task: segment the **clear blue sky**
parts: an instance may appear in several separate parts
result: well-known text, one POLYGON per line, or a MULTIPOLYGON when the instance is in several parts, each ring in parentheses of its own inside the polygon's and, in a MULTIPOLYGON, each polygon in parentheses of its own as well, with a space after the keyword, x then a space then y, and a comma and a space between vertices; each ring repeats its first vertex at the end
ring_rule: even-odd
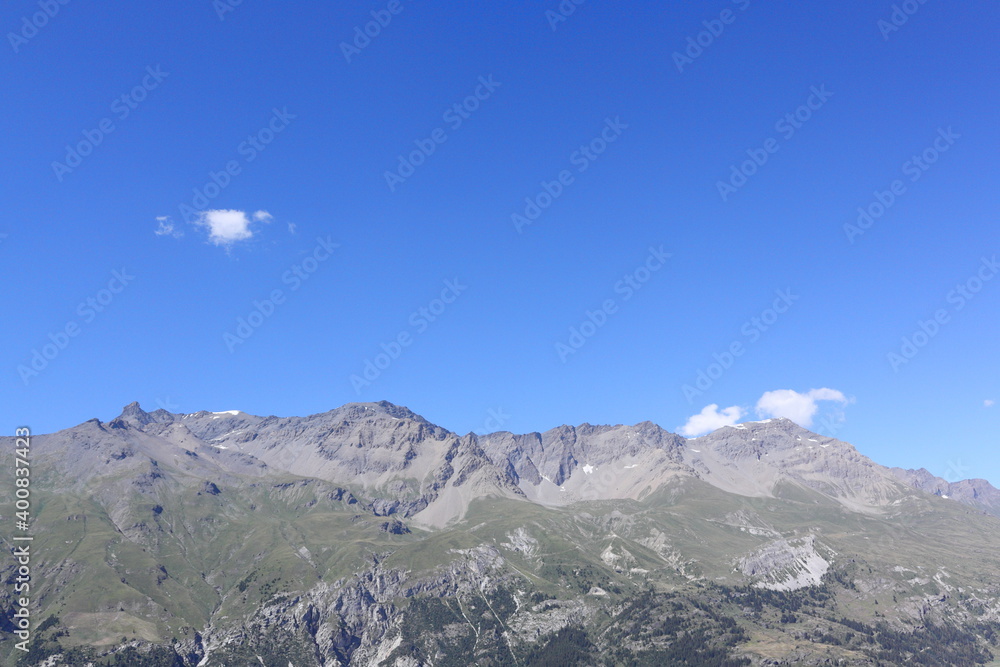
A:
POLYGON ((559 3, 290 2, 190 3, 67 3, 45 18, 36 2, 13 0, 3 6, 3 207, 0 219, 4 325, 0 425, 7 434, 23 423, 41 433, 115 415, 128 401, 180 411, 240 409, 254 414, 309 414, 357 400, 390 400, 459 433, 497 427, 523 433, 562 424, 655 422, 675 431, 710 404, 707 425, 817 407, 813 429, 835 433, 883 464, 926 468, 942 476, 1000 478, 1000 382, 1000 282, 981 261, 998 255, 998 6, 993 2, 928 0, 893 18, 893 2, 812 2, 612 3, 589 0, 558 21, 559 3), (921 347, 905 351, 902 341, 938 315, 921 347), (855 231, 859 206, 879 213, 878 192, 888 207, 855 231), (734 345, 743 353, 724 369, 710 367, 734 345), (406 342, 395 359, 376 357, 398 337, 406 342), (386 366, 363 383, 366 360, 386 366), (696 386, 699 370, 718 377, 696 386))

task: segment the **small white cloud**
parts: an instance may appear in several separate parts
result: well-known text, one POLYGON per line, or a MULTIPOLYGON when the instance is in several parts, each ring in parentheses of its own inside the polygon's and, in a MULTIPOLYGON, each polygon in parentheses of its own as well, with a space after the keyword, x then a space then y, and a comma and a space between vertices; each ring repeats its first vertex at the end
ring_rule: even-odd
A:
POLYGON ((718 404, 712 404, 707 406, 698 414, 691 416, 685 425, 679 429, 679 433, 686 437, 696 437, 723 427, 736 424, 745 414, 743 409, 738 406, 731 406, 720 411, 718 404))
POLYGON ((201 213, 201 217, 195 224, 208 228, 209 232, 209 240, 216 245, 230 245, 235 242, 252 238, 253 232, 250 228, 250 221, 245 212, 237 210, 209 210, 201 213))
POLYGON ((294 223, 289 222, 288 225, 288 229, 291 234, 295 234, 297 229, 297 225, 294 223))
POLYGON ((811 389, 805 393, 800 393, 793 390, 778 390, 765 392, 758 401, 756 409, 759 416, 773 418, 785 417, 805 428, 811 427, 813 419, 819 408, 818 401, 831 401, 844 405, 852 402, 842 392, 829 388, 811 389))
POLYGON ((259 222, 269 223, 273 220, 273 216, 269 212, 265 210, 257 210, 253 215, 253 220, 259 222))
POLYGON ((169 216, 158 216, 156 219, 158 223, 158 228, 153 232, 158 236, 172 236, 175 238, 179 238, 184 235, 182 230, 177 230, 174 224, 169 216))
POLYGON ((995 402, 995 401, 991 399, 988 399, 984 400, 984 407, 990 407, 994 406, 995 402))

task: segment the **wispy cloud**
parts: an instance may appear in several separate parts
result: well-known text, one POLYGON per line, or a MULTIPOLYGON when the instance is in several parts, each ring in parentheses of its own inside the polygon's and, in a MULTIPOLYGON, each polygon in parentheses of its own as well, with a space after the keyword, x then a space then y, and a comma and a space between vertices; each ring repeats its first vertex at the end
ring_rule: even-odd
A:
POLYGON ((269 223, 273 220, 273 216, 269 212, 265 210, 257 210, 253 215, 253 220, 260 222, 269 223))
POLYGON ((720 410, 718 404, 712 404, 707 406, 698 414, 691 416, 688 420, 679 430, 680 435, 687 437, 696 437, 723 427, 736 424, 745 414, 744 409, 738 406, 733 406, 720 410))
POLYGON ((170 216, 158 216, 156 219, 158 225, 154 232, 158 236, 171 236, 175 238, 179 238, 183 236, 183 231, 176 228, 170 216))
POLYGON ((984 400, 984 407, 990 407, 994 406, 995 402, 995 401, 991 399, 988 399, 984 400))

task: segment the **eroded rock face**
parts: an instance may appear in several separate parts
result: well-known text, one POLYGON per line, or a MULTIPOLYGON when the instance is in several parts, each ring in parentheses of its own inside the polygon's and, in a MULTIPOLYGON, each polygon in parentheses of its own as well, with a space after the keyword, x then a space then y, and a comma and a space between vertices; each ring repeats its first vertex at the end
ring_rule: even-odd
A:
POLYGON ((735 561, 738 569, 752 581, 754 586, 772 590, 791 591, 819 584, 830 567, 830 563, 817 551, 815 536, 811 535, 804 538, 794 540, 778 539, 735 561))

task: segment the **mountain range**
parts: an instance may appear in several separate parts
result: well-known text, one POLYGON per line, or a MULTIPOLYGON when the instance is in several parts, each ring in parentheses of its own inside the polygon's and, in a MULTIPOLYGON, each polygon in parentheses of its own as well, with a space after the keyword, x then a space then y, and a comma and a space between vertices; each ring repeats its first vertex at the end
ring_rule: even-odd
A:
MULTIPOLYGON (((29 653, 15 649, 12 622, 16 561, 5 561, 1 652, 9 664, 250 665, 597 665, 990 664, 1000 639, 1000 492, 984 480, 945 481, 926 471, 881 467, 847 443, 813 433, 784 418, 745 422, 689 440, 653 424, 560 426, 541 433, 456 434, 404 408, 384 402, 350 404, 310 417, 264 417, 233 411, 179 414, 129 405, 112 421, 90 420, 67 430, 32 437, 34 635, 29 653)), ((6 471, 13 470, 14 438, 0 438, 6 471)), ((5 509, 14 507, 13 474, 0 491, 5 509)))

